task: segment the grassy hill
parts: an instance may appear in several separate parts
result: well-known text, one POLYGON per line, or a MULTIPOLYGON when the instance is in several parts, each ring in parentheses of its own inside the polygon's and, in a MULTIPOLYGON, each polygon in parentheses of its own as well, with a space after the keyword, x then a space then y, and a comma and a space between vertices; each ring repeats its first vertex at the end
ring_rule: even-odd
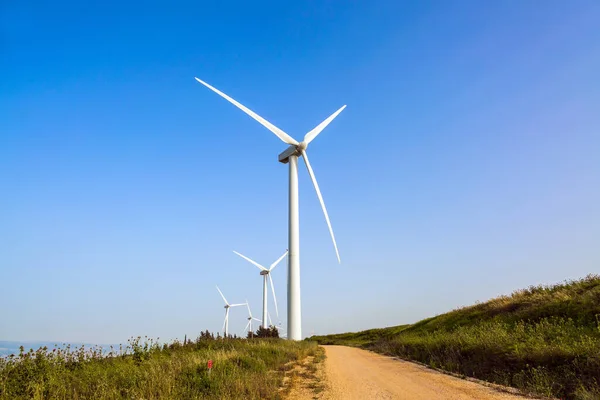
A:
POLYGON ((382 353, 425 363, 433 367, 521 389, 526 392, 544 396, 572 399, 600 399, 600 276, 590 275, 583 279, 550 286, 534 286, 481 303, 459 309, 409 325, 324 336, 315 336, 310 339, 323 344, 337 344, 361 347, 382 353))

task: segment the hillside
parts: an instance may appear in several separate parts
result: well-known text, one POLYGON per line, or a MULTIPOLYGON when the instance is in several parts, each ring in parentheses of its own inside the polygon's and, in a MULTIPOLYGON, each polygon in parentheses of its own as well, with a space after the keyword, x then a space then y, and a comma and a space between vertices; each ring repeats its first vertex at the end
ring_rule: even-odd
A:
POLYGON ((585 278, 550 286, 534 286, 472 306, 462 308, 408 325, 309 338, 323 344, 338 344, 361 347, 382 353, 425 363, 433 367, 517 388, 532 394, 572 399, 600 399, 600 276, 590 275, 585 278))

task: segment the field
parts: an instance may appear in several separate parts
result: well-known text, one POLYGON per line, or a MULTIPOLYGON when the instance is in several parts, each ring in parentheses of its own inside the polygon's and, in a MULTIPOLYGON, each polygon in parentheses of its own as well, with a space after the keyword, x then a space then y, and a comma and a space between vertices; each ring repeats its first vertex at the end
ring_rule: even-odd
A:
POLYGON ((315 342, 295 342, 276 339, 216 339, 208 334, 204 334, 196 340, 185 343, 176 342, 166 345, 160 345, 150 340, 132 339, 124 349, 112 349, 113 353, 108 356, 102 355, 101 350, 80 348, 49 351, 43 348, 36 351, 23 352, 17 356, 0 361, 0 399, 204 399, 277 399, 281 397, 284 375, 293 368, 296 363, 319 352, 315 342), (213 361, 212 372, 208 372, 207 363, 209 359, 213 361))
POLYGON ((360 332, 323 336, 317 336, 310 338, 322 344, 337 344, 361 347, 378 352, 424 363, 430 366, 463 375, 518 388, 527 393, 551 397, 588 400, 600 398, 600 276, 591 275, 583 279, 550 286, 537 286, 517 291, 510 295, 456 310, 412 324, 360 332))

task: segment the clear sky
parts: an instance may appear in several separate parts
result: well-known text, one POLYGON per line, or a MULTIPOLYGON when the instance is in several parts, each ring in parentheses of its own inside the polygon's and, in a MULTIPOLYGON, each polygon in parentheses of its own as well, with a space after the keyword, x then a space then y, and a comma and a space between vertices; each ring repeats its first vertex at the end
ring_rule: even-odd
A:
MULTIPOLYGON (((0 339, 79 341, 101 343, 124 342, 131 334, 170 338, 194 335, 201 329, 220 330, 224 309, 214 284, 218 284, 231 302, 249 301, 259 316, 262 283, 257 269, 232 253, 234 249, 264 264, 272 263, 287 247, 287 167, 276 160, 286 146, 262 126, 194 80, 196 75, 240 101, 298 139, 345 103, 347 108, 311 145, 308 151, 336 232, 342 263, 338 265, 320 207, 304 166, 300 171, 301 255, 304 334, 337 332, 407 323, 533 284, 552 283, 600 271, 600 3, 596 1, 480 1, 246 2, 0 1, 0 339)), ((273 271, 282 319, 285 324, 285 266, 273 271)), ((240 332, 246 323, 244 310, 232 310, 231 330, 240 332)))

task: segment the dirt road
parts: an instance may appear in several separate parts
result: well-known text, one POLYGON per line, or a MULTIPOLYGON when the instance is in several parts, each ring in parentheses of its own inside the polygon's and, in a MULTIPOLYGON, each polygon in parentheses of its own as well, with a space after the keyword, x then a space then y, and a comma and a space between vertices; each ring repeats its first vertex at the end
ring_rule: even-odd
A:
POLYGON ((397 360, 360 349, 341 346, 324 346, 326 350, 325 371, 324 383, 325 389, 318 398, 329 399, 341 399, 345 400, 358 399, 362 400, 369 399, 442 400, 446 399, 459 400, 476 400, 525 399, 525 397, 508 394, 486 386, 440 373, 412 363, 397 360))

